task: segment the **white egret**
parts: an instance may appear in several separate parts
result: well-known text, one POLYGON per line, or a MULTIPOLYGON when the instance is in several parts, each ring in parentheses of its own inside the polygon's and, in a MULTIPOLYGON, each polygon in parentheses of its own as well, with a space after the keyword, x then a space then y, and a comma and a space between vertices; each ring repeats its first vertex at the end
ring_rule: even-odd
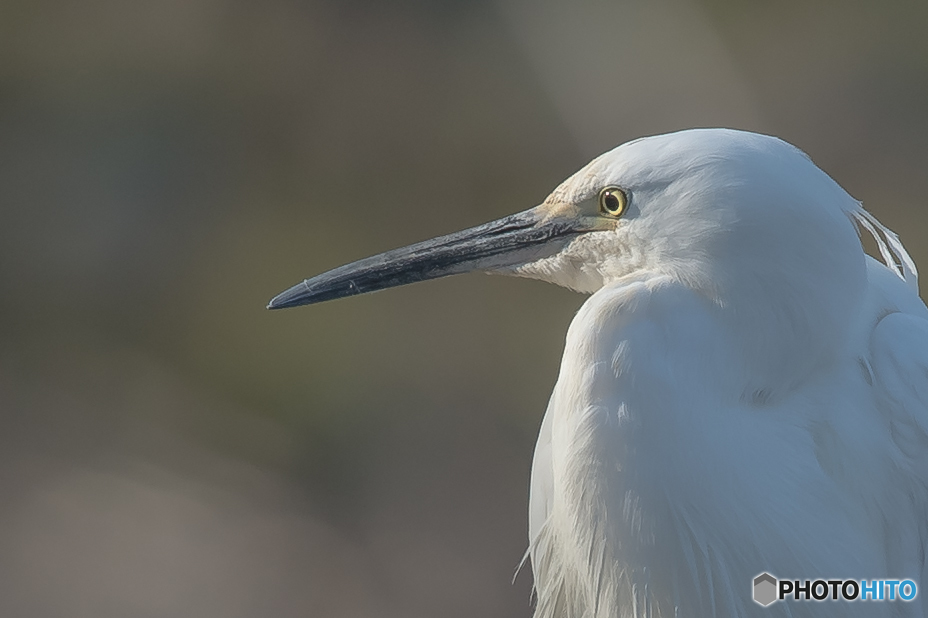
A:
POLYGON ((538 207, 471 229, 368 258, 309 279, 272 299, 270 308, 293 307, 473 270, 537 278, 591 295, 569 326, 559 377, 542 424, 533 461, 529 515, 530 553, 537 597, 536 617, 926 616, 923 594, 908 602, 782 601, 763 608, 751 599, 752 577, 765 571, 785 579, 910 579, 924 588, 928 509, 928 310, 918 297, 915 267, 899 240, 797 148, 776 138, 732 130, 706 128, 635 140, 600 156, 562 184, 538 207), (858 230, 874 235, 885 264, 864 255, 858 230))

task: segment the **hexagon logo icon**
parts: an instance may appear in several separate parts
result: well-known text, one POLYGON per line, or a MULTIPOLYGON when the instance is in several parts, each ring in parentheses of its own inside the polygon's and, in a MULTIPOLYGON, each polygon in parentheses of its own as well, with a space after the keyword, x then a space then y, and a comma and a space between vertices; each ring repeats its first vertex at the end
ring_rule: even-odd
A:
POLYGON ((768 606, 778 599, 776 594, 777 580, 773 576, 765 572, 755 577, 753 581, 753 600, 764 607, 768 606))

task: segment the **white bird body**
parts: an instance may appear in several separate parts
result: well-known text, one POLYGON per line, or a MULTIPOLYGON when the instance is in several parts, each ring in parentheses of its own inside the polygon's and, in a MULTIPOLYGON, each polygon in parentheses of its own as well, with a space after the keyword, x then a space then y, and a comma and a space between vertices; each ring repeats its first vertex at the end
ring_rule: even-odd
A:
MULTIPOLYGON (((707 286, 678 272, 638 271, 607 283, 583 305, 569 328, 560 374, 541 429, 533 467, 530 518, 531 557, 537 585, 537 617, 925 616, 924 603, 823 602, 780 603, 764 608, 750 600, 751 579, 762 571, 797 579, 923 579, 928 499, 928 310, 899 275, 863 254, 848 216, 857 205, 847 194, 833 209, 845 219, 833 221, 857 245, 853 254, 811 242, 806 268, 789 272, 789 264, 771 262, 775 276, 766 282, 752 264, 749 272, 766 291, 747 294, 739 273, 713 274, 707 286), (775 281, 780 272, 808 280, 835 298, 814 298, 799 281, 786 288, 775 281), (838 277, 845 290, 828 286, 829 252, 842 261, 838 277)), ((714 228, 704 242, 727 244, 717 236, 741 233, 737 225, 753 225, 741 202, 732 229, 714 228)), ((822 175, 811 163, 795 158, 794 162, 822 175)), ((786 236, 785 247, 804 252, 786 236)), ((777 258, 765 247, 766 259, 777 258)))
POLYGON ((708 128, 635 140, 599 157, 555 190, 542 206, 485 225, 356 262, 299 284, 270 301, 273 308, 312 303, 473 269, 537 278, 592 294, 569 327, 559 376, 543 421, 533 461, 529 518, 530 550, 537 597, 536 618, 670 618, 856 616, 903 618, 928 615, 926 556, 928 540, 928 310, 918 297, 915 267, 901 243, 801 151, 773 137, 708 128), (783 579, 910 579, 926 590, 912 601, 782 601, 763 608, 751 599, 752 578, 765 571, 783 579), (860 227, 875 237, 885 265, 865 255, 858 234, 860 227))
MULTIPOLYGON (((925 468, 928 446, 922 425, 917 459, 911 461, 899 451, 866 364, 879 376, 885 369, 867 341, 857 341, 827 368, 770 402, 717 388, 735 359, 726 358, 728 329, 703 299, 664 276, 612 284, 593 295, 583 306, 569 329, 561 372, 542 427, 533 468, 530 526, 539 616, 924 616, 922 603, 782 603, 765 608, 751 602, 750 585, 754 575, 766 571, 785 578, 836 579, 920 578, 925 537, 925 468)), ((928 365, 928 311, 909 297, 903 282, 874 261, 868 271, 874 276, 866 314, 867 330, 899 315, 922 322, 921 380, 928 365)))

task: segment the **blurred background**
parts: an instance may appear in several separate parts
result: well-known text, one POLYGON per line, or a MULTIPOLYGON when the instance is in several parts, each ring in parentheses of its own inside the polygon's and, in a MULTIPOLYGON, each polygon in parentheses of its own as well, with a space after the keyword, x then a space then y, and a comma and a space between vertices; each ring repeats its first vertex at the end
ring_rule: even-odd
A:
POLYGON ((730 126, 775 134, 799 146, 906 241, 918 264, 928 267, 928 4, 922 1, 858 2, 452 0, 166 0, 162 2, 3 0, 0 4, 0 615, 7 617, 530 616, 528 569, 509 584, 525 549, 528 482, 534 439, 554 381, 566 327, 583 297, 538 282, 469 275, 286 312, 265 312, 267 299, 303 278, 357 258, 529 208, 590 158, 630 138, 694 126, 730 126))

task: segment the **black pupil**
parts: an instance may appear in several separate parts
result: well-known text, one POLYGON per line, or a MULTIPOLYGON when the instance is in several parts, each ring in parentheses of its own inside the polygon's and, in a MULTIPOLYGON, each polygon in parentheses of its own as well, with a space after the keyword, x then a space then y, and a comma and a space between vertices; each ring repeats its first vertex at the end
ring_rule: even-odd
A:
POLYGON ((607 210, 614 213, 619 210, 620 206, 620 201, 612 192, 605 194, 604 199, 607 210))

